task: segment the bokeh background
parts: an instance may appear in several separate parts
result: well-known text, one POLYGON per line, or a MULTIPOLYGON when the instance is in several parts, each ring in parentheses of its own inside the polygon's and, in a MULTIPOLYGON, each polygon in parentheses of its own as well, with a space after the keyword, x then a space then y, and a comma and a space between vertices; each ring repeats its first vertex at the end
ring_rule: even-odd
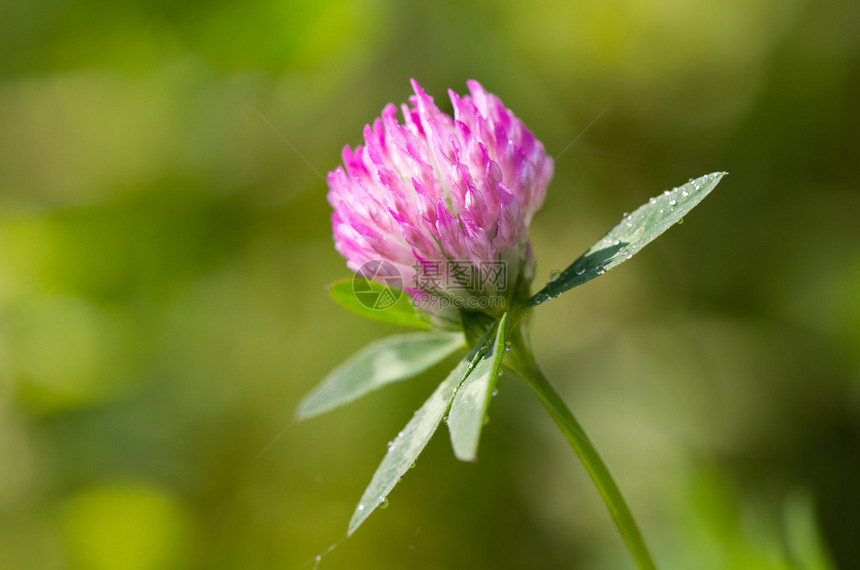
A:
POLYGON ((860 4, 851 0, 455 1, 336 0, 316 3, 281 0, 4 2, 0 22, 0 568, 12 570, 312 569, 315 556, 338 542, 318 566, 323 569, 633 568, 608 514, 564 439, 519 379, 503 377, 476 465, 456 462, 443 428, 390 499, 351 539, 343 540, 349 516, 391 439, 447 371, 444 366, 312 421, 290 425, 296 402, 334 366, 366 343, 396 330, 349 314, 328 299, 323 285, 349 273, 332 246, 324 175, 386 103, 406 101, 413 76, 447 109, 446 88, 464 92, 466 79, 477 78, 518 114, 557 158, 555 181, 532 227, 540 280, 569 263, 628 211, 665 189, 714 170, 731 172, 697 210, 628 264, 536 310, 533 337, 539 361, 602 449, 663 569, 860 568, 860 4))

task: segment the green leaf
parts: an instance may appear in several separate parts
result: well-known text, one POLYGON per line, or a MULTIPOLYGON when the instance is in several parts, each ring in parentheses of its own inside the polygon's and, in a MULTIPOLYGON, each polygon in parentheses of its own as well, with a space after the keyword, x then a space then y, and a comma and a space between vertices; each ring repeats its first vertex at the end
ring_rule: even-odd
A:
POLYGON ((500 370, 505 351, 505 346, 510 330, 507 313, 505 313, 499 323, 494 340, 487 350, 481 357, 471 374, 464 381, 455 395, 448 418, 448 424, 455 456, 462 461, 476 461, 477 451, 481 430, 484 424, 487 411, 500 370))
POLYGON ((629 259, 665 231, 678 222, 711 191, 726 173, 716 172, 699 178, 654 198, 631 214, 627 215, 599 241, 556 278, 524 303, 523 309, 534 306, 547 301, 602 274, 629 259))
POLYGON ((361 285, 366 289, 356 292, 353 277, 336 281, 327 288, 333 300, 347 309, 361 316, 386 323, 428 330, 432 325, 432 317, 426 312, 414 306, 411 296, 406 293, 378 283, 374 281, 362 280, 361 285))
POLYGON ((486 336, 451 372, 422 406, 416 412, 404 428, 389 445, 388 450, 357 506, 349 523, 348 536, 353 533, 375 509, 386 501, 389 493, 410 468, 431 438, 451 403, 457 389, 475 368, 479 361, 479 356, 486 343, 486 336))
POLYGON ((462 333, 432 332, 421 332, 393 336, 371 343, 329 374, 318 386, 301 401, 297 409, 297 419, 306 419, 355 400, 361 396, 388 384, 408 379, 426 370, 464 346, 464 339, 462 333))

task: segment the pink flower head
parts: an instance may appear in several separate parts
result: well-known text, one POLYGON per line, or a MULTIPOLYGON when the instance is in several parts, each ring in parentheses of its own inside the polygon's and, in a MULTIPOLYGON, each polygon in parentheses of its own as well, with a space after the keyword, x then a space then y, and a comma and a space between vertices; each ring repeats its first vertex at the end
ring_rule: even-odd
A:
POLYGON ((476 298, 498 296, 509 302, 517 287, 530 284, 535 268, 527 231, 532 215, 541 207, 554 167, 542 145, 513 113, 476 81, 467 82, 470 94, 462 97, 449 90, 454 118, 440 111, 415 80, 411 81, 415 94, 402 108, 403 124, 398 121, 394 104, 386 105, 380 118, 364 128, 365 146, 345 147, 342 154, 345 168, 340 166, 328 174, 328 199, 333 208, 332 222, 336 249, 346 258, 348 267, 357 272, 366 262, 388 261, 401 272, 405 289, 414 296, 448 299, 450 306, 468 307, 476 298))

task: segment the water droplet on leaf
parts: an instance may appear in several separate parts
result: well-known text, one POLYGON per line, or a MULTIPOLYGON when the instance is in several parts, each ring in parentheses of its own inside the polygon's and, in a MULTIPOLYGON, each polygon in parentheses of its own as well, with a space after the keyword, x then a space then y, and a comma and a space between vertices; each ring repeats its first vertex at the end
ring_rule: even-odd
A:
POLYGON ((381 511, 387 508, 390 502, 386 499, 388 498, 384 498, 379 502, 378 507, 381 511))

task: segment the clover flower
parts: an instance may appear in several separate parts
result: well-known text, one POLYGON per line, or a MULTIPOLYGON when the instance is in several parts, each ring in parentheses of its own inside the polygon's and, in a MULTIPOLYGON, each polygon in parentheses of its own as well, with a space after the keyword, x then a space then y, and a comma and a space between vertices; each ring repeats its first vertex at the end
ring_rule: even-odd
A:
POLYGON ((464 461, 475 461, 481 432, 502 369, 515 373, 530 387, 573 447, 603 498, 639 569, 656 568, 632 515, 608 469, 578 421, 537 366, 528 341, 528 311, 603 274, 638 254, 646 245, 678 222, 718 184, 724 173, 706 175, 653 198, 621 221, 562 272, 551 272, 551 280, 533 295, 529 290, 536 268, 527 230, 533 214, 541 207, 554 167, 542 145, 513 113, 475 81, 468 82, 470 95, 461 97, 449 91, 455 117, 442 113, 414 80, 415 95, 402 107, 403 125, 398 122, 394 105, 385 106, 380 119, 364 129, 365 146, 343 149, 343 164, 328 175, 335 245, 357 277, 333 283, 329 290, 333 299, 356 313, 394 325, 418 328, 420 332, 396 335, 373 342, 335 370, 298 404, 297 419, 306 419, 341 406, 383 386, 413 377, 465 348, 466 354, 389 444, 386 453, 347 525, 351 535, 373 511, 388 504, 387 496, 413 465, 431 437, 445 418, 455 456, 464 461), (392 283, 377 283, 391 273, 370 272, 357 288, 356 279, 368 265, 375 267, 389 263, 403 291, 392 294, 392 283), (362 302, 365 286, 375 282, 389 296, 384 304, 362 302), (489 306, 471 303, 490 299, 502 301, 489 306), (447 302, 425 304, 422 298, 447 302))
POLYGON ((528 236, 528 226, 534 213, 540 208, 553 173, 553 162, 542 145, 513 113, 476 81, 468 81, 470 95, 460 96, 449 90, 455 117, 443 113, 415 80, 411 81, 415 94, 401 109, 404 123, 398 123, 395 105, 387 104, 378 120, 364 128, 364 146, 343 148, 343 164, 330 173, 328 179, 335 247, 346 258, 348 267, 357 273, 364 264, 381 260, 394 264, 402 276, 406 290, 414 296, 430 296, 457 301, 465 307, 472 296, 502 295, 504 308, 514 293, 531 283, 535 264, 528 236))

